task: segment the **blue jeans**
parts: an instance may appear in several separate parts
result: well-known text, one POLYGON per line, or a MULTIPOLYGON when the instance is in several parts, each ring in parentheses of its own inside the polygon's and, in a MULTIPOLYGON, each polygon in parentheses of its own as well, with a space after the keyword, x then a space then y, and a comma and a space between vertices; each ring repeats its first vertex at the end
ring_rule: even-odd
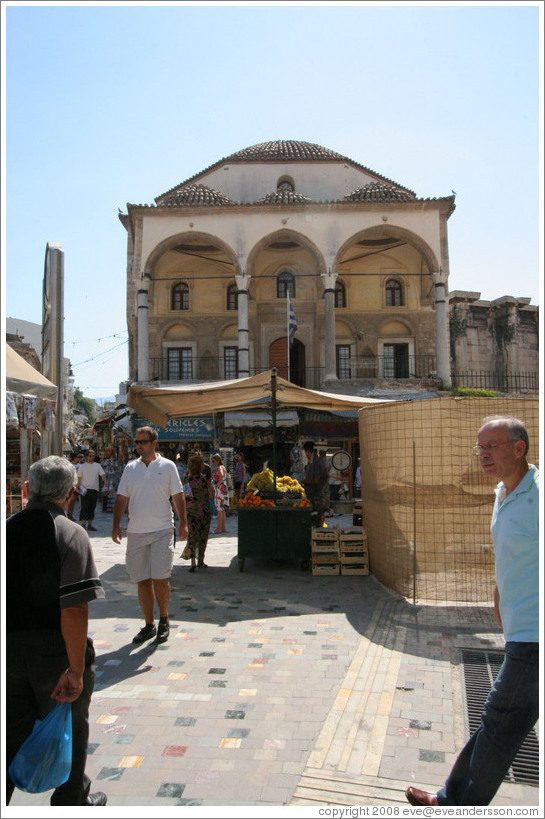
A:
POLYGON ((505 658, 499 673, 485 704, 480 726, 471 737, 461 752, 444 786, 437 795, 439 805, 458 806, 479 806, 490 805, 522 743, 538 719, 539 711, 539 643, 509 641, 505 647, 505 658))

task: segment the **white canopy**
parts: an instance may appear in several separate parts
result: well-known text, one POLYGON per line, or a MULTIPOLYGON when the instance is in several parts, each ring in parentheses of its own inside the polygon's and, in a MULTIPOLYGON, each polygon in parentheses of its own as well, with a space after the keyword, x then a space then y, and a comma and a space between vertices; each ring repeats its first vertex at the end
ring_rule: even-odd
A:
POLYGON ((41 398, 57 399, 58 388, 42 374, 32 366, 10 346, 6 343, 6 390, 22 394, 26 394, 35 395, 41 398))
MULTIPOLYGON (((213 413, 271 406, 273 370, 269 370, 255 376, 227 381, 176 386, 158 387, 139 385, 131 385, 126 403, 141 415, 158 426, 164 426, 170 418, 188 416, 209 415, 213 413)), ((276 399, 277 405, 330 411, 352 409, 360 409, 383 403, 391 403, 386 399, 376 399, 329 393, 305 389, 277 376, 276 381, 276 399)))

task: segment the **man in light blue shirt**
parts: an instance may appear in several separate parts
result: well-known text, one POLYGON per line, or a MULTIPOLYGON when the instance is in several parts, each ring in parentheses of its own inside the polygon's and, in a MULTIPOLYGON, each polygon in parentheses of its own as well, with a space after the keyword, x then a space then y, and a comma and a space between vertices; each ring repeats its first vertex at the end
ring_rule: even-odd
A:
POLYGON ((480 725, 460 754, 443 788, 436 795, 409 786, 406 792, 407 801, 416 806, 480 806, 490 804, 524 740, 538 719, 539 711, 539 471, 527 461, 529 443, 527 431, 522 421, 512 417, 493 416, 485 419, 478 433, 475 451, 485 474, 500 480, 496 488, 496 498, 491 525, 495 553, 496 585, 494 600, 495 616, 502 628, 506 641, 504 662, 486 702, 480 725))

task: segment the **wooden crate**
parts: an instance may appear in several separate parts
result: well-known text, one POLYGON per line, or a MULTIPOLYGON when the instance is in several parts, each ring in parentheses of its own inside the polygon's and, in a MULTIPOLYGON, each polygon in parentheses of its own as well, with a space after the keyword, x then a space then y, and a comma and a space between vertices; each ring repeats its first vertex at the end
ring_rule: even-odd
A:
POLYGON ((340 563, 332 564, 321 564, 312 563, 312 574, 316 576, 335 576, 340 574, 340 563))
POLYGON ((340 552, 347 555, 352 554, 356 554, 362 552, 367 553, 367 541, 360 541, 358 542, 340 542, 340 552))
POLYGON ((319 565, 325 565, 330 564, 339 563, 339 555, 338 551, 330 551, 328 552, 312 552, 312 563, 319 565))
POLYGON ((338 542, 328 541, 312 541, 311 548, 312 554, 328 553, 333 552, 338 555, 339 553, 339 546, 338 542))
POLYGON ((347 564, 341 563, 341 575, 363 575, 365 576, 370 574, 369 566, 368 563, 351 563, 347 564))
POLYGON ((337 543, 339 534, 337 529, 312 528, 311 533, 312 543, 337 543))
POLYGON ((340 559, 342 564, 352 564, 350 563, 358 564, 362 563, 369 564, 369 559, 368 552, 364 550, 365 551, 353 552, 351 553, 341 552, 340 559))

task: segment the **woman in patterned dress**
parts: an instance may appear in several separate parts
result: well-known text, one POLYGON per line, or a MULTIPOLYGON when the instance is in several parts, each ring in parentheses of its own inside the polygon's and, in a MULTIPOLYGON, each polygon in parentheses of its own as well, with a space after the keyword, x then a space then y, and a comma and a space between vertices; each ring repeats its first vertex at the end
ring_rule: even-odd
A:
POLYGON ((211 519, 210 500, 215 496, 211 481, 203 474, 204 462, 203 456, 198 454, 189 457, 186 479, 189 489, 185 499, 186 503, 188 526, 188 535, 187 544, 191 553, 191 566, 188 571, 194 572, 196 564, 200 569, 208 566, 203 562, 209 533, 211 519))
POLYGON ((227 482, 227 473, 221 457, 218 453, 212 456, 212 479, 214 487, 215 497, 215 504, 217 512, 217 527, 214 533, 226 533, 226 510, 229 506, 229 494, 227 482))

